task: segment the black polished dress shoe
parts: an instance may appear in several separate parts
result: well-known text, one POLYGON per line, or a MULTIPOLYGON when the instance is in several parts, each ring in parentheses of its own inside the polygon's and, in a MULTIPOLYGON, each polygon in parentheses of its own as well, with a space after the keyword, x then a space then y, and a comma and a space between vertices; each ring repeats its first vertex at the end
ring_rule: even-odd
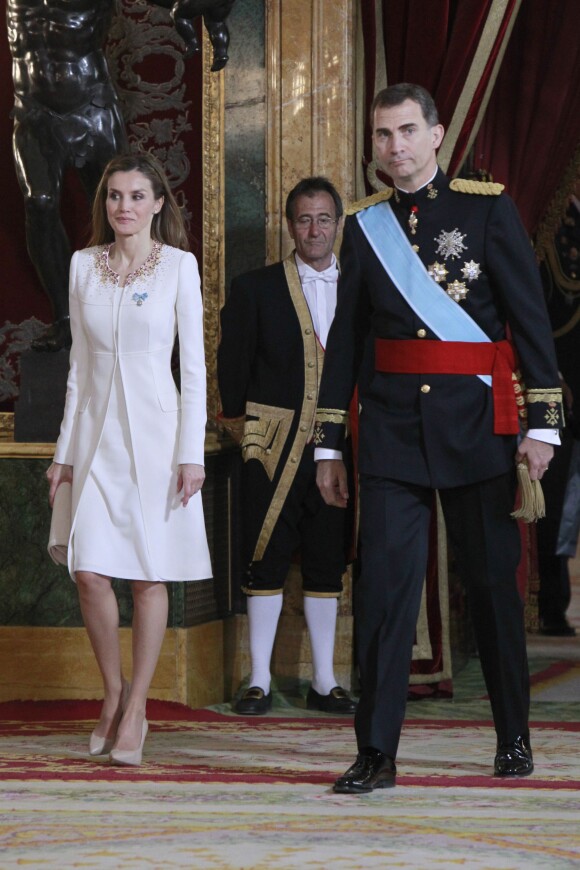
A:
POLYGON ((513 741, 504 743, 498 743, 494 764, 494 775, 500 777, 507 777, 526 776, 532 773, 534 768, 531 748, 528 738, 520 736, 513 741))
POLYGON ((356 701, 352 700, 346 691, 340 685, 332 688, 328 695, 322 695, 317 692, 310 686, 307 696, 307 709, 312 710, 318 710, 323 712, 346 715, 354 715, 357 705, 356 701))
POLYGON ((564 618, 557 621, 541 621, 539 630, 541 635, 545 636, 562 637, 572 637, 576 636, 576 629, 569 624, 567 620, 564 618))
POLYGON ((337 793, 356 794, 371 792, 375 789, 394 787, 396 782, 396 768, 394 760, 389 756, 377 750, 371 749, 363 749, 358 754, 355 762, 334 784, 333 791, 337 793))
POLYGON ((241 715, 261 715, 266 713, 270 710, 272 703, 272 695, 271 690, 267 695, 260 687, 254 686, 247 689, 236 703, 234 707, 235 712, 241 715))

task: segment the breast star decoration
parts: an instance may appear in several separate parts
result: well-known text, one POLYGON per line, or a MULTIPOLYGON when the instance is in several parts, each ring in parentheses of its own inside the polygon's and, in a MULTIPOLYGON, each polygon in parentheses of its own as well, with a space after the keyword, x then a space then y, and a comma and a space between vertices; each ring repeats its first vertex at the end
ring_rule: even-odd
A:
POLYGON ((446 280, 448 272, 444 264, 438 263, 440 262, 436 262, 428 267, 428 272, 432 279, 437 283, 441 283, 446 280))
MULTIPOLYGON (((477 280, 481 273, 481 266, 472 260, 465 261, 462 270, 463 281, 455 280, 447 282, 447 286, 442 288, 456 303, 465 299, 469 290, 467 283, 477 280)), ((437 253, 445 260, 450 259, 458 259, 463 251, 467 250, 464 241, 466 234, 461 234, 457 228, 449 232, 442 230, 434 240, 437 244, 437 253)), ((437 284, 444 285, 447 280, 448 271, 444 264, 437 261, 426 268, 430 276, 437 284)))
POLYGON ((473 261, 464 262, 464 266, 461 270, 465 281, 474 281, 480 276, 481 272, 480 264, 473 261))
POLYGON ((462 252, 466 250, 466 246, 464 244, 465 234, 460 233, 457 228, 449 232, 442 230, 438 237, 434 238, 434 241, 437 242, 437 254, 442 256, 446 260, 449 258, 455 259, 459 258, 462 252))

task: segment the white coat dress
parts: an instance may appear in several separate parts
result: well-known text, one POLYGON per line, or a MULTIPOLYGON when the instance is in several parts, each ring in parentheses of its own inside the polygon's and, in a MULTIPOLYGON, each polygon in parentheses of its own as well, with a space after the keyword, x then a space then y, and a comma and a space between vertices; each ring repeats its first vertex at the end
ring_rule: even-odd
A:
POLYGON ((70 273, 70 309, 72 342, 65 409, 54 458, 55 462, 73 466, 72 525, 68 551, 69 574, 84 570, 131 580, 186 581, 212 577, 200 491, 183 507, 177 489, 178 464, 191 463, 203 465, 206 416, 206 375, 204 357, 201 290, 197 262, 192 254, 156 242, 149 259, 120 286, 118 276, 108 267, 109 245, 77 251, 72 257, 70 273), (175 386, 171 371, 171 357, 176 333, 179 332, 181 395, 175 386))

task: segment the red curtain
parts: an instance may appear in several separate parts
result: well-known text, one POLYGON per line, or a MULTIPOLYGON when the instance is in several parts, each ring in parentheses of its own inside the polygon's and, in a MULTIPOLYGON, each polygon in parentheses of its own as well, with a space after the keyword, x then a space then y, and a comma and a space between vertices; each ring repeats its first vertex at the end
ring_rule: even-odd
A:
MULTIPOLYGON (((410 82, 422 85, 432 94, 438 107, 441 121, 453 141, 446 144, 450 151, 443 168, 450 174, 454 174, 464 159, 474 125, 484 101, 503 47, 520 4, 518 0, 361 0, 361 17, 365 54, 366 118, 376 89, 377 72, 376 47, 380 16, 382 10, 382 34, 385 56, 387 84, 410 82)), ((371 160, 370 126, 365 134, 365 159, 371 160)))
POLYGON ((517 204, 525 226, 531 235, 535 232, 544 212, 548 207, 580 142, 580 34, 578 24, 579 0, 561 0, 555 5, 544 0, 524 0, 481 128, 474 145, 474 167, 487 169, 496 181, 503 183, 517 204))

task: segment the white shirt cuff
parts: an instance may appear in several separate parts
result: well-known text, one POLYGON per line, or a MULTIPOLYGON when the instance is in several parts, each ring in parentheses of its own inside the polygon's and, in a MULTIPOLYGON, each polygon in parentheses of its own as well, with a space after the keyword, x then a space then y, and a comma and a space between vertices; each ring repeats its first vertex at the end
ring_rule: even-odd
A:
POLYGON ((528 430, 527 436, 535 440, 538 440, 553 445, 557 446, 561 445, 559 430, 553 430, 537 428, 528 430))
POLYGON ((326 448, 316 447, 314 453, 314 458, 315 462, 322 460, 331 459, 338 460, 342 460, 342 452, 334 449, 326 448))

